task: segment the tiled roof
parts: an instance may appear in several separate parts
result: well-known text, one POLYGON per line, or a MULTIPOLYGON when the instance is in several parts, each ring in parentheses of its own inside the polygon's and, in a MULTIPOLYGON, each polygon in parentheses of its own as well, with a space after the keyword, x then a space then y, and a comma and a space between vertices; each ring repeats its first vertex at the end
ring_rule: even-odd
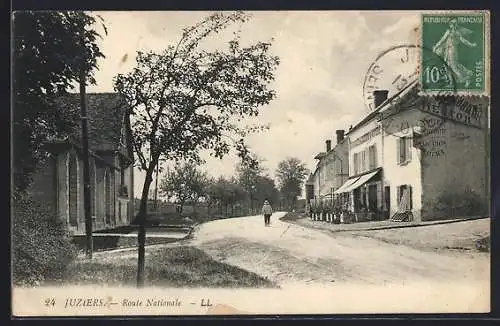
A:
MULTIPOLYGON (((126 111, 127 106, 124 100, 116 93, 87 93, 87 108, 88 122, 89 148, 94 151, 103 150, 115 150, 119 148, 124 115, 126 111)), ((58 99, 58 104, 65 107, 64 109, 75 113, 74 116, 79 117, 80 107, 80 97, 79 93, 72 93, 63 96, 58 99)), ((69 141, 79 143, 81 139, 81 124, 79 120, 74 131, 69 141)))

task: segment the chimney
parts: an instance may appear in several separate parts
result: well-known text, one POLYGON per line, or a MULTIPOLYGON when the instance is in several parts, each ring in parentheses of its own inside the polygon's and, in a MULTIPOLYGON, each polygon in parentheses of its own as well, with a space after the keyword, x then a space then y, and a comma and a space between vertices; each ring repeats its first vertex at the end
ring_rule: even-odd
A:
POLYGON ((337 142, 337 144, 341 143, 343 141, 344 137, 344 135, 345 131, 343 130, 336 130, 337 142))
POLYGON ((388 94, 388 90, 375 90, 374 92, 373 90, 374 102, 374 109, 378 108, 386 99, 387 101, 388 94))
POLYGON ((326 150, 328 153, 331 149, 331 140, 326 140, 326 150))

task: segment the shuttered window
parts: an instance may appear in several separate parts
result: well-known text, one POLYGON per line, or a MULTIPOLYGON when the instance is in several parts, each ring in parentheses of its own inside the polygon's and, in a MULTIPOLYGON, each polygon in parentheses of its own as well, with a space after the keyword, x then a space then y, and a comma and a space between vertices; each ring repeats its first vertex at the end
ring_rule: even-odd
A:
POLYGON ((353 158, 354 175, 357 175, 359 172, 359 167, 358 163, 359 159, 359 155, 358 153, 354 153, 353 158))
POLYGON ((361 165, 360 172, 365 172, 366 170, 367 165, 366 164, 366 150, 365 150, 361 152, 361 165))
POLYGON ((375 169, 377 166, 376 145, 373 145, 369 147, 369 170, 375 169))
POLYGON ((410 210, 413 209, 412 194, 412 189, 411 185, 402 185, 398 187, 397 188, 397 204, 399 208, 401 201, 401 200, 404 193, 405 189, 408 189, 409 204, 409 208, 410 210))
POLYGON ((407 137, 402 137, 398 139, 397 144, 397 156, 398 160, 397 163, 399 164, 403 164, 407 163, 412 160, 411 159, 411 138, 407 137))

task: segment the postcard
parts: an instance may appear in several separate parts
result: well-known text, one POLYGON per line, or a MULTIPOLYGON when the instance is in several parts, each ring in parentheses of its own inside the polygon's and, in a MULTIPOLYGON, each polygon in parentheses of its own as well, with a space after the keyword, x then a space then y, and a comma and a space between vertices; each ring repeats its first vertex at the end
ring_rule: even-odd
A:
POLYGON ((96 316, 145 316, 434 313, 490 312, 490 16, 488 11, 373 11, 90 11, 19 11, 12 14, 13 40, 12 269, 12 313, 14 317, 96 316))

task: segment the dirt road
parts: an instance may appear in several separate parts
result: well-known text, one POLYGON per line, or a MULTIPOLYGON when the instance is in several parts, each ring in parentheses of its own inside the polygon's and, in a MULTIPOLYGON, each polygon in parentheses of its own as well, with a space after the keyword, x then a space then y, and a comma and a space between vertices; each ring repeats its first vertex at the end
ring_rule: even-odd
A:
POLYGON ((284 287, 300 284, 320 285, 333 284, 364 284, 381 285, 389 283, 403 284, 407 282, 416 282, 444 284, 449 283, 477 284, 481 286, 489 286, 489 278, 490 262, 488 254, 442 253, 424 251, 401 245, 396 245, 369 238, 352 237, 347 234, 329 234, 325 232, 306 228, 278 220, 285 213, 275 213, 272 217, 272 226, 264 227, 263 216, 255 216, 214 221, 200 226, 190 243, 204 250, 216 259, 248 270, 269 278, 284 287))

